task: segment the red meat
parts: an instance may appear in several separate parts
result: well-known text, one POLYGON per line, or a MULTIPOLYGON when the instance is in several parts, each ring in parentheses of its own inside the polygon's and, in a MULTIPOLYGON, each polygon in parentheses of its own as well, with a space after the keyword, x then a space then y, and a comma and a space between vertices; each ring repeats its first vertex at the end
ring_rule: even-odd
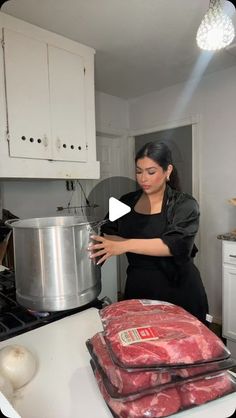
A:
POLYGON ((154 367, 160 365, 168 365, 191 364, 218 359, 226 358, 229 354, 225 346, 219 337, 218 337, 197 319, 191 315, 188 317, 184 314, 173 315, 172 313, 145 313, 147 314, 129 315, 119 319, 108 322, 105 332, 105 339, 114 357, 114 361, 121 366, 128 368, 137 367, 154 367))
POLYGON ((128 314, 121 317, 116 318, 107 322, 105 328, 105 334, 107 335, 122 331, 127 324, 127 329, 133 327, 133 328, 138 327, 149 326, 149 327, 153 325, 158 324, 163 321, 167 321, 173 329, 174 324, 178 319, 182 320, 184 319, 190 324, 188 325, 190 328, 192 323, 195 327, 196 318, 187 314, 187 317, 185 314, 177 316, 173 313, 154 311, 156 312, 149 312, 128 314))
POLYGON ((184 384, 179 387, 179 392, 183 409, 184 408, 187 408, 191 405, 199 405, 215 399, 233 391, 233 385, 232 380, 230 376, 227 372, 224 372, 219 375, 215 377, 207 377, 203 379, 189 383, 184 384))
MULTIPOLYGON (((229 367, 225 367, 225 366, 221 369, 221 364, 217 362, 211 362, 213 363, 206 364, 202 366, 197 366, 185 368, 181 368, 175 369, 174 373, 175 373, 176 376, 180 376, 182 378, 193 377, 191 376, 201 375, 213 372, 218 372, 216 371, 222 370, 227 368, 229 367)), ((231 366, 231 364, 228 365, 231 366)))
POLYGON ((100 310, 100 316, 102 321, 105 322, 112 319, 116 319, 128 314, 136 313, 155 312, 159 313, 163 312, 167 312, 175 314, 182 314, 187 313, 189 316, 190 314, 182 308, 173 304, 161 301, 154 300, 140 299, 130 299, 132 300, 127 300, 114 303, 100 310))
POLYGON ((103 333, 97 333, 92 337, 90 341, 93 348, 93 352, 95 355, 99 364, 112 384, 117 390, 118 394, 122 395, 126 395, 141 391, 145 389, 151 388, 161 384, 169 383, 171 379, 171 374, 166 372, 154 371, 134 372, 130 373, 114 364, 111 358, 102 334, 103 333))
POLYGON ((111 398, 107 392, 103 383, 101 377, 96 370, 95 374, 101 393, 103 397, 115 415, 120 418, 140 418, 147 417, 152 418, 165 417, 175 413, 180 409, 181 404, 179 394, 175 388, 171 389, 167 389, 157 393, 151 395, 147 395, 133 401, 122 402, 111 398))

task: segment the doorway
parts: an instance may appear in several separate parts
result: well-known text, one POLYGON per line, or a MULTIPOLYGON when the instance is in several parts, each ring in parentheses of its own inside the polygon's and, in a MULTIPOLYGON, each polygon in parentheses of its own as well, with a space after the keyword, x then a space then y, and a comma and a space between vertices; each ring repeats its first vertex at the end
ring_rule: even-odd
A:
POLYGON ((175 128, 135 136, 135 155, 140 148, 148 142, 157 141, 166 143, 170 149, 172 153, 173 163, 177 169, 179 175, 181 188, 183 192, 193 195, 193 146, 192 129, 192 125, 188 125, 175 128))

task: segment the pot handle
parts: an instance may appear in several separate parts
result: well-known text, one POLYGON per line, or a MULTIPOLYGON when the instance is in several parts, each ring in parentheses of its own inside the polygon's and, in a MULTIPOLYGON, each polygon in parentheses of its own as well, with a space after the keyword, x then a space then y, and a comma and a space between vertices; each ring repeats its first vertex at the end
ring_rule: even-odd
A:
POLYGON ((104 219, 106 220, 99 221, 97 222, 96 227, 100 228, 100 227, 110 221, 108 220, 110 219, 104 219))
POLYGON ((100 230, 101 226, 107 223, 108 221, 109 223, 109 219, 104 219, 106 220, 99 221, 92 226, 90 228, 90 232, 93 233, 93 228, 96 228, 99 232, 100 235, 100 230))
POLYGON ((19 221, 19 218, 12 218, 14 219, 10 219, 6 221, 5 220, 5 225, 10 226, 8 227, 12 228, 12 225, 11 224, 17 221, 19 221))

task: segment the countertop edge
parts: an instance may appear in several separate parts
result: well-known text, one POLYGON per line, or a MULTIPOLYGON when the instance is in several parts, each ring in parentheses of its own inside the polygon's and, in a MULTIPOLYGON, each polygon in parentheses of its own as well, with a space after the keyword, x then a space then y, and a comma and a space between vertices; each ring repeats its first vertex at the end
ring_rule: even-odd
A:
POLYGON ((234 231, 232 232, 225 233, 217 235, 217 239, 222 240, 231 241, 235 241, 236 243, 236 229, 234 233, 234 231))

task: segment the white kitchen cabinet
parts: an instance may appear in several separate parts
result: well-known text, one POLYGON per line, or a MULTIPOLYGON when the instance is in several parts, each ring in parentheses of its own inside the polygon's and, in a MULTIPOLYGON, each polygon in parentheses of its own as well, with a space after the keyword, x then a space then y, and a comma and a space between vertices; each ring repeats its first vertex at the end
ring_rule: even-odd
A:
POLYGON ((85 93, 84 89, 85 67, 82 57, 62 49, 49 46, 48 49, 49 73, 52 132, 52 142, 53 146, 52 153, 53 160, 87 161, 87 152, 88 144, 86 139, 85 118, 85 93))
POLYGON ((45 158, 50 159, 52 153, 50 140, 51 136, 50 119, 50 104, 48 70, 47 47, 45 43, 4 28, 3 33, 5 69, 6 93, 7 115, 7 126, 10 156, 12 157, 45 158))
POLYGON ((0 149, 3 156, 0 172, 0 177, 47 178, 99 178, 99 163, 96 158, 95 115, 94 92, 94 50, 83 45, 4 14, 0 12, 0 26, 2 33, 2 47, 0 61, 0 77, 1 89, 5 94, 1 95, 0 104, 0 149))
POLYGON ((222 243, 223 277, 223 336, 228 339, 236 342, 236 301, 235 297, 236 293, 236 241, 231 241, 223 240, 222 243))

